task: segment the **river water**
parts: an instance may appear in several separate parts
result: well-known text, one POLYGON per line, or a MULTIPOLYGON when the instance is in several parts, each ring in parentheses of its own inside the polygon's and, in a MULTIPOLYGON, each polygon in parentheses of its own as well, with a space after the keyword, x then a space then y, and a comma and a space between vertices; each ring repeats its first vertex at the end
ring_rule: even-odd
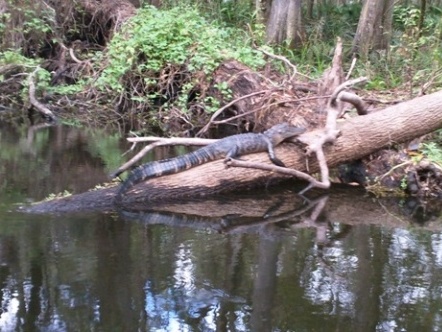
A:
POLYGON ((37 215, 17 213, 17 205, 43 199, 53 193, 80 193, 107 181, 107 175, 129 157, 121 155, 128 147, 118 136, 104 132, 66 127, 32 129, 0 125, 0 331, 442 331, 442 235, 440 206, 419 205, 415 200, 377 199, 358 189, 335 188, 327 195, 318 194, 304 198, 299 197, 291 184, 275 189, 264 189, 245 194, 232 194, 217 201, 210 199, 167 206, 164 210, 151 206, 142 211, 37 215))

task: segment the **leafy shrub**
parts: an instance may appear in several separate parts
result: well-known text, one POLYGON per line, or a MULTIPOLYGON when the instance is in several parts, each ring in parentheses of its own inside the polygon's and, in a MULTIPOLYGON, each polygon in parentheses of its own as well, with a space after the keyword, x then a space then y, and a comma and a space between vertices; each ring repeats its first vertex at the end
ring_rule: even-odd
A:
POLYGON ((169 10, 159 10, 150 6, 140 10, 121 31, 112 40, 109 46, 108 58, 109 62, 98 82, 102 86, 119 91, 123 89, 122 79, 124 75, 132 71, 145 77, 151 77, 148 73, 157 72, 169 65, 184 66, 191 73, 199 71, 209 74, 225 59, 235 59, 253 68, 264 65, 264 61, 262 55, 245 44, 241 33, 232 28, 221 27, 209 24, 200 14, 197 10, 189 7, 176 7, 169 10))

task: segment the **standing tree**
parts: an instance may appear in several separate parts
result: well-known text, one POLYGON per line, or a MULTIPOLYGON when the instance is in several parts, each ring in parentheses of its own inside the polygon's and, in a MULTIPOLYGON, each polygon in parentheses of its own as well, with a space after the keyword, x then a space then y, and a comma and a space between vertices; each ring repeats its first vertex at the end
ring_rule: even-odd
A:
POLYGON ((304 40, 304 33, 301 14, 301 0, 272 0, 269 18, 267 24, 267 42, 274 44, 280 44, 286 41, 290 47, 296 47, 304 40))
POLYGON ((393 0, 365 0, 361 13, 357 29, 353 42, 352 51, 364 58, 368 56, 369 51, 375 49, 382 49, 387 50, 390 43, 392 24, 393 4, 393 0))

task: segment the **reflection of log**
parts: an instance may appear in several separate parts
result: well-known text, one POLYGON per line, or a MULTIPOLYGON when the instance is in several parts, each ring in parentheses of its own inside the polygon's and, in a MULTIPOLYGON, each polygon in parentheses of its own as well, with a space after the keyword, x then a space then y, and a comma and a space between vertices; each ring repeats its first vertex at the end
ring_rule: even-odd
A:
MULTIPOLYGON (((430 202, 425 206, 419 205, 418 201, 401 202, 400 206, 395 198, 390 198, 375 199, 360 188, 335 185, 325 196, 320 189, 309 191, 310 201, 295 193, 300 190, 290 185, 266 190, 225 195, 215 198, 202 198, 183 201, 163 201, 152 203, 139 203, 132 205, 130 211, 121 211, 123 219, 151 224, 162 224, 172 226, 211 229, 218 231, 236 233, 265 232, 279 233, 302 227, 315 227, 316 222, 337 222, 349 225, 368 224, 382 225, 389 227, 407 227, 413 222, 423 223, 427 220, 437 220, 431 216, 437 216, 441 213, 436 209, 437 205, 430 202), (422 216, 419 211, 424 211, 424 222, 422 216), (434 211, 427 210, 432 207, 434 211)), ((23 209, 23 211, 35 213, 47 213, 109 211, 113 210, 112 201, 114 188, 89 192, 53 201, 40 203, 23 209)), ((439 228, 440 223, 436 221, 425 224, 425 228, 439 228)))
MULTIPOLYGON (((187 202, 158 204, 154 206, 147 207, 137 206, 143 210, 123 211, 121 216, 126 220, 148 224, 159 224, 177 227, 187 227, 199 229, 211 229, 218 232, 233 233, 253 233, 258 232, 276 235, 295 231, 299 228, 306 228, 310 227, 319 228, 328 223, 333 223, 337 222, 348 225, 374 224, 389 227, 409 227, 415 220, 411 210, 406 209, 407 203, 400 205, 395 199, 381 199, 375 200, 356 188, 346 188, 342 191, 338 188, 333 188, 329 195, 321 195, 309 201, 287 190, 274 192, 261 195, 254 193, 247 195, 236 195, 218 200, 214 199, 206 200, 194 200, 187 202)), ((419 227, 430 228, 439 228, 437 221, 433 223, 420 223, 419 227)), ((441 213, 434 210, 434 215, 441 213)), ((429 213, 426 218, 432 219, 429 213)))
MULTIPOLYGON (((413 139, 442 127, 442 91, 433 94, 414 99, 378 112, 348 120, 340 126, 342 135, 336 140, 335 144, 324 149, 328 165, 332 167, 344 162, 360 158, 389 145, 413 139)), ((222 159, 202 165, 181 173, 149 180, 137 186, 128 194, 128 198, 131 202, 158 201, 165 199, 204 196, 222 192, 230 192, 255 186, 275 183, 274 180, 282 179, 283 176, 253 169, 233 168, 227 169, 222 159)), ((61 202, 52 202, 44 203, 41 207, 35 206, 33 211, 56 210, 81 210, 109 208, 112 204, 112 198, 116 189, 105 189, 67 198, 61 202)), ((313 157, 306 161, 302 148, 294 144, 286 144, 276 149, 277 155, 288 167, 311 173, 318 172, 318 167, 313 157)), ((258 162, 268 162, 268 156, 264 153, 243 156, 244 159, 258 162)), ((307 141, 315 132, 307 132, 298 138, 303 141, 307 141)))

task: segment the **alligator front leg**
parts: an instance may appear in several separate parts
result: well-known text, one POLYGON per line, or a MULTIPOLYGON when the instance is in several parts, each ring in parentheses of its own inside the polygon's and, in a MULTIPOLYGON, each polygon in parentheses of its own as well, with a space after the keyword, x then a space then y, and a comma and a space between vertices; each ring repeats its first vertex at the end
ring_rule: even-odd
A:
POLYGON ((284 163, 278 158, 276 156, 272 142, 269 139, 267 142, 267 150, 269 157, 269 158, 272 162, 274 164, 281 167, 286 167, 284 163))
MULTIPOLYGON (((285 167, 285 165, 280 159, 276 157, 274 150, 273 145, 270 140, 266 139, 267 148, 268 156, 269 154, 269 159, 276 165, 281 167, 285 167)), ((238 146, 234 146, 236 147, 231 148, 227 153, 224 160, 224 163, 227 163, 233 159, 237 160, 241 160, 238 146)), ((262 152, 264 152, 264 149, 262 149, 262 152)))

